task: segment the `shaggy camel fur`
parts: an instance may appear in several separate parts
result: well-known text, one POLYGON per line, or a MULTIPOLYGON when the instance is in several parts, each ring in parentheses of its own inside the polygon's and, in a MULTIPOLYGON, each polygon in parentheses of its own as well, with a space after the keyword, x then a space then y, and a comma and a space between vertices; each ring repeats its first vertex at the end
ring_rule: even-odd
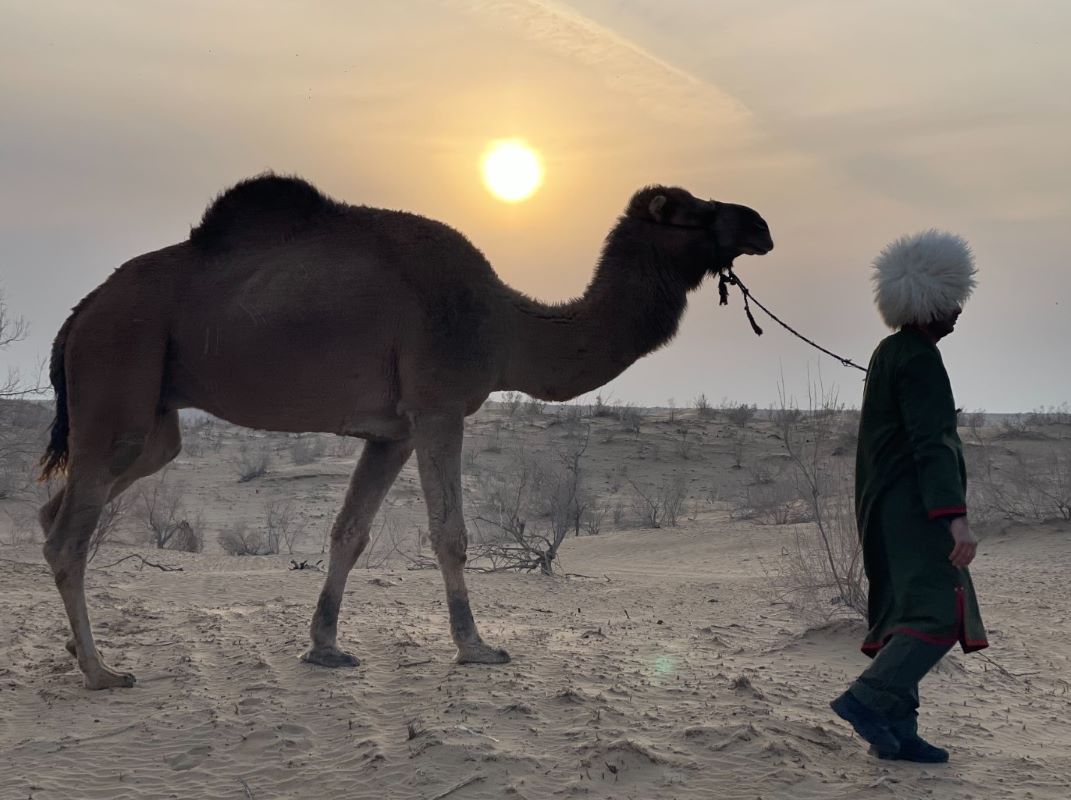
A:
POLYGON ((132 686, 135 676, 108 668, 95 647, 84 592, 87 544, 103 505, 137 480, 160 469, 180 452, 179 408, 195 407, 242 426, 278 431, 319 431, 363 438, 367 441, 332 532, 329 570, 311 623, 311 645, 301 658, 325 666, 356 666, 359 660, 337 646, 337 620, 347 576, 369 539, 369 527, 386 493, 415 448, 428 511, 430 534, 444 580, 457 662, 505 663, 510 656, 482 641, 472 615, 463 572, 467 542, 462 510, 461 457, 464 420, 495 390, 518 390, 543 400, 562 401, 597 388, 673 337, 686 305, 686 295, 741 254, 764 254, 773 247, 768 227, 756 212, 740 205, 700 200, 680 188, 648 187, 636 193, 608 236, 594 277, 582 298, 558 305, 544 305, 504 285, 479 250, 451 227, 413 214, 334 202, 302 180, 268 174, 240 183, 217 198, 187 241, 135 258, 119 268, 75 308, 55 339, 50 369, 58 410, 44 464, 44 476, 66 471, 66 486, 39 511, 46 538, 44 548, 73 631, 72 649, 90 689, 132 686))

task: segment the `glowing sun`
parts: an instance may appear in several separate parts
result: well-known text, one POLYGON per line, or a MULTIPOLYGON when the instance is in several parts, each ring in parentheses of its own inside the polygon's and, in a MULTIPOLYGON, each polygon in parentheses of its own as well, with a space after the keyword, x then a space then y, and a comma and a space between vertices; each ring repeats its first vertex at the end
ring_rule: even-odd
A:
POLYGON ((503 201, 513 203, 527 199, 539 188, 543 178, 543 169, 538 156, 523 140, 512 139, 492 142, 482 160, 482 173, 485 184, 493 195, 503 201))

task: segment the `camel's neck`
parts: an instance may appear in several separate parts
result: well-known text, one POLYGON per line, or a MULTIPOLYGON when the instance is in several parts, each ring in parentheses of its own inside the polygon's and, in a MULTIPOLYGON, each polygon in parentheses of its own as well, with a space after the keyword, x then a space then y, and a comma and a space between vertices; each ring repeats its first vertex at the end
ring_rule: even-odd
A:
POLYGON ((655 250, 641 245, 609 242, 594 279, 582 298, 560 305, 545 305, 516 294, 511 301, 511 345, 496 388, 520 391, 541 399, 559 401, 573 398, 606 384, 639 358, 667 343, 675 334, 686 304, 687 291, 702 282, 703 269, 689 277, 665 265, 636 263, 639 258, 659 258, 655 250))

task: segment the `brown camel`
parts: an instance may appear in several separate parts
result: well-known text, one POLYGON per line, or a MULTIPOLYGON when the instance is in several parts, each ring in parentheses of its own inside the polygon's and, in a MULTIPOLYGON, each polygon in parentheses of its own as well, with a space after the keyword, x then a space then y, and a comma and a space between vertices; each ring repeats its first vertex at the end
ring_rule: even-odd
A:
POLYGON ((756 212, 744 206, 697 199, 683 189, 654 186, 636 192, 606 240, 594 277, 582 298, 556 305, 544 305, 504 285, 479 250, 451 227, 413 214, 334 202, 302 180, 268 174, 244 181, 216 198, 185 242, 137 257, 122 266, 77 305, 55 339, 50 367, 57 409, 42 474, 66 473, 65 487, 40 510, 45 552, 69 618, 74 640, 68 643, 91 689, 132 686, 135 676, 108 668, 95 647, 84 592, 87 544, 103 505, 137 480, 161 469, 180 452, 179 408, 195 407, 242 426, 278 431, 319 431, 363 438, 367 441, 332 531, 329 570, 313 616, 307 662, 328 666, 356 666, 359 660, 337 646, 337 620, 347 576, 367 543, 373 516, 414 448, 429 515, 430 536, 443 574, 457 663, 505 663, 510 656, 482 641, 473 618, 463 573, 467 541, 462 512, 461 465, 463 423, 495 390, 518 390, 545 400, 562 401, 599 387, 675 336, 689 292, 744 254, 765 254, 773 246, 768 226, 756 212))

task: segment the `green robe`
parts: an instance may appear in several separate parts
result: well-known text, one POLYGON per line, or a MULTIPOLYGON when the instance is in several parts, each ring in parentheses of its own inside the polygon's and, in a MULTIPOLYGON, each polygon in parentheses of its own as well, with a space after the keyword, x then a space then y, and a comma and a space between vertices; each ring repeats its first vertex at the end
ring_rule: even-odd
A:
POLYGON ((873 657, 892 634, 907 634, 935 644, 960 644, 966 653, 988 646, 969 570, 953 566, 948 559, 954 544, 948 528, 951 519, 966 513, 966 472, 954 401, 948 376, 936 345, 924 333, 907 328, 884 339, 875 350, 869 366, 861 414, 856 467, 856 511, 869 587, 868 614, 869 629, 861 650, 873 657))

